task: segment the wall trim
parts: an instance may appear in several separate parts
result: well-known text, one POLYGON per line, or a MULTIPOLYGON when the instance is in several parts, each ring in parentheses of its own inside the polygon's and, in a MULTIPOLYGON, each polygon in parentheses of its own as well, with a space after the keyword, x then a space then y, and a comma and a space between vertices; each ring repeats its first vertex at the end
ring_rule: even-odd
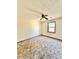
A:
POLYGON ((36 37, 41 36, 41 34, 27 39, 22 40, 16 43, 18 43, 23 42, 27 40, 29 40, 36 37))
POLYGON ((58 41, 62 41, 62 39, 57 38, 48 36, 46 35, 41 34, 27 39, 22 40, 16 43, 18 43, 23 42, 27 40, 29 40, 36 37, 40 36, 44 36, 50 38, 58 40, 58 41))
POLYGON ((41 34, 41 36, 43 36, 54 39, 61 41, 63 40, 58 38, 57 38, 45 35, 41 34))

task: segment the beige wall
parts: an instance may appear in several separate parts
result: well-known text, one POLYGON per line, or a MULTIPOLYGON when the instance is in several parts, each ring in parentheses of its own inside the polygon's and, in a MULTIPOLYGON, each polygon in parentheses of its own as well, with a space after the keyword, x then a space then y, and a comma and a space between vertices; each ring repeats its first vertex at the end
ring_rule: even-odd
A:
POLYGON ((39 12, 48 14, 49 15, 54 17, 57 16, 61 16, 61 0, 57 1, 57 0, 56 1, 50 0, 52 1, 48 0, 17 0, 17 38, 18 40, 16 41, 20 41, 31 37, 39 35, 40 33, 43 34, 50 36, 56 37, 57 38, 61 38, 61 20, 57 20, 56 23, 57 21, 57 28, 55 29, 57 29, 56 33, 53 34, 52 32, 52 34, 47 32, 47 23, 45 22, 41 24, 41 27, 40 24, 40 20, 39 22, 38 18, 39 20, 41 15, 40 14, 33 11, 34 10, 39 12), (33 10, 28 10, 31 9, 33 10), (45 4, 46 3, 48 4, 45 4), (51 8, 52 7, 54 8, 51 8))
POLYGON ((24 19, 20 17, 18 17, 18 19, 17 23, 18 21, 17 26, 17 37, 18 41, 17 39, 18 42, 32 37, 36 36, 40 34, 40 22, 37 20, 30 20, 24 19))
POLYGON ((55 38, 62 39, 62 20, 60 19, 55 20, 56 22, 56 33, 48 33, 47 30, 47 22, 42 22, 42 26, 41 24, 42 28, 42 34, 45 35, 50 36, 55 38))
MULTIPOLYGON (((17 0, 17 40, 18 42, 32 37, 36 36, 40 34, 40 23, 38 19, 39 18, 35 16, 32 14, 33 13, 27 10, 27 5, 29 7, 31 6, 29 6, 31 2, 30 1, 32 0, 28 1, 30 0, 17 0), (29 2, 29 3, 28 4, 28 2, 29 2)), ((32 6, 33 6, 33 5, 32 4, 32 6)))

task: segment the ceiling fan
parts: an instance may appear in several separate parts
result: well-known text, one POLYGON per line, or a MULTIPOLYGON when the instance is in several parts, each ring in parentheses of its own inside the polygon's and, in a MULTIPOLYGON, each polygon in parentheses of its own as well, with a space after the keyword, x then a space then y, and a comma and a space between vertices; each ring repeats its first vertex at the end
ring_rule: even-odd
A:
POLYGON ((47 20, 48 20, 47 16, 49 15, 45 15, 43 14, 42 13, 41 18, 40 20, 44 19, 43 18, 47 20))
POLYGON ((26 9, 28 10, 35 13, 40 14, 41 17, 40 20, 44 19, 48 20, 47 15, 48 17, 48 15, 35 10, 28 8, 26 9))
POLYGON ((43 13, 39 11, 28 8, 27 9, 27 10, 32 12, 35 13, 39 14, 41 18, 39 19, 41 20, 45 19, 46 20, 51 19, 55 20, 63 18, 61 16, 57 17, 48 17, 48 15, 43 13))

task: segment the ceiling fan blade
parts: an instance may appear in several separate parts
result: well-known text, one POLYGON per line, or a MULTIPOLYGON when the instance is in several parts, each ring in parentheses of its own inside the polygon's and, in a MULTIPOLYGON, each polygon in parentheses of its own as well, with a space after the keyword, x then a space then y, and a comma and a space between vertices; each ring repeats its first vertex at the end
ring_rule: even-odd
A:
POLYGON ((47 20, 48 20, 48 18, 44 18, 47 20))
POLYGON ((43 18, 39 19, 42 20, 42 19, 43 18))
POLYGON ((32 12, 37 13, 41 15, 42 13, 39 11, 28 8, 27 9, 27 10, 32 12))
POLYGON ((47 16, 49 15, 44 15, 47 16))

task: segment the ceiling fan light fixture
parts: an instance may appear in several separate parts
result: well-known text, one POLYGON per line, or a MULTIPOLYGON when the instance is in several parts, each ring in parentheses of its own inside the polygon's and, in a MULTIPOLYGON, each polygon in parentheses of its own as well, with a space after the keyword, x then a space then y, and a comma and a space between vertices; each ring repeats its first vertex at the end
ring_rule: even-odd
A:
POLYGON ((43 18, 39 21, 47 21, 47 19, 43 18))

